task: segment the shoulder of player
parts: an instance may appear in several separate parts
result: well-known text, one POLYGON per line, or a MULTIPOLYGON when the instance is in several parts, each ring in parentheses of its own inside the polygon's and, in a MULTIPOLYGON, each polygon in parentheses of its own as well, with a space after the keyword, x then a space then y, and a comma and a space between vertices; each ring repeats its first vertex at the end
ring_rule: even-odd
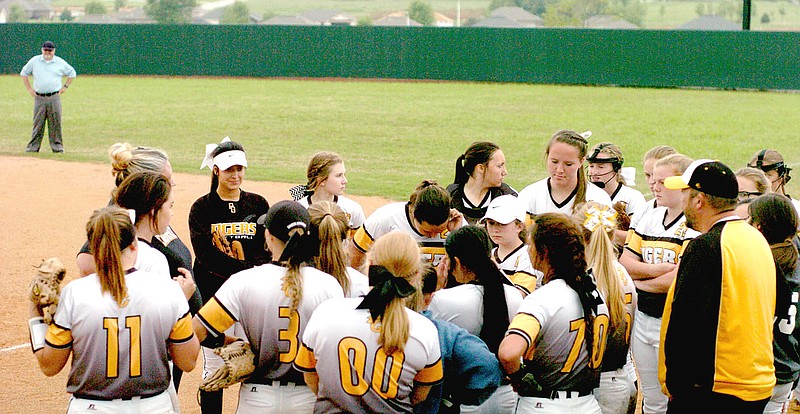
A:
POLYGON ((547 178, 545 178, 540 180, 526 186, 519 193, 519 197, 526 196, 531 196, 532 193, 543 191, 547 191, 547 178))
POLYGON ((646 201, 643 194, 638 190, 629 186, 625 185, 621 185, 621 188, 619 192, 618 197, 623 201, 630 201, 638 203, 644 205, 646 201))
POLYGON ((595 185, 591 183, 587 183, 586 190, 586 201, 593 201, 611 206, 612 204, 610 196, 602 189, 595 185))
POLYGON ((240 197, 240 202, 245 202, 255 204, 261 204, 268 205, 267 199, 260 194, 241 190, 240 197))
POLYGON ((375 225, 379 225, 394 219, 396 217, 402 217, 405 221, 405 210, 406 202, 393 202, 377 208, 367 219, 365 223, 369 223, 375 225))
POLYGON ((509 185, 507 183, 503 182, 504 183, 501 183, 500 187, 495 187, 491 189, 491 190, 495 197, 502 195, 511 195, 518 196, 518 192, 513 188, 509 185))

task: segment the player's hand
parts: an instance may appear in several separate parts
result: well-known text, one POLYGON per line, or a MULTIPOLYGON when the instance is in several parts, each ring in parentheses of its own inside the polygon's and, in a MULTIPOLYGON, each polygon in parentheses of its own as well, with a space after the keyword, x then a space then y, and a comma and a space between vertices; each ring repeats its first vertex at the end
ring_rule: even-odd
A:
POLYGON ((42 309, 34 302, 32 301, 26 301, 29 305, 29 316, 30 318, 37 317, 42 317, 43 315, 42 309))
POLYGON ((62 87, 59 91, 59 95, 64 94, 67 90, 67 88, 66 88, 62 86, 62 87))
POLYGON ((447 223, 447 229, 449 233, 461 227, 463 223, 464 217, 462 213, 452 207, 450 210, 449 217, 447 223))
POLYGON ((190 271, 182 267, 177 270, 181 274, 173 278, 180 286, 187 300, 191 298, 196 290, 196 286, 193 279, 192 275, 190 271))
POLYGON ((28 91, 30 95, 30 96, 35 98, 37 96, 34 90, 33 89, 29 89, 28 91))
POLYGON ((445 255, 445 256, 439 263, 436 267, 437 279, 437 285, 436 289, 437 291, 445 288, 447 284, 449 275, 449 263, 450 265, 449 257, 445 255))

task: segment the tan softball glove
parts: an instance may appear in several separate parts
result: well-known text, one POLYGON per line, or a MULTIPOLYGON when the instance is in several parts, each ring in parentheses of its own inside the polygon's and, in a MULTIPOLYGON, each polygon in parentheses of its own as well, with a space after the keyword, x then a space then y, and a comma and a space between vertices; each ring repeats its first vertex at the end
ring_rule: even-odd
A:
POLYGON ((255 355, 251 349, 250 344, 242 340, 238 340, 228 345, 214 349, 214 353, 220 356, 223 361, 223 365, 215 372, 210 376, 202 381, 199 387, 202 391, 210 392, 217 391, 247 379, 255 371, 255 355))
POLYGON ((43 261, 37 268, 37 272, 30 284, 30 298, 40 309, 46 324, 51 324, 59 302, 60 288, 60 284, 63 280, 66 274, 66 270, 60 259, 53 257, 43 261))

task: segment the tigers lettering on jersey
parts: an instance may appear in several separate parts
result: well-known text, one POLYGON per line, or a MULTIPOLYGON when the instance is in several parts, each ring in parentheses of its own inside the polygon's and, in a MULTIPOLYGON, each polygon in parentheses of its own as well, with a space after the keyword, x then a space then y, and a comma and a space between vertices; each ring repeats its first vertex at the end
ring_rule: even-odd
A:
POLYGON ((254 236, 256 233, 257 223, 243 222, 238 222, 234 223, 216 223, 211 225, 212 232, 216 232, 228 236, 254 236))

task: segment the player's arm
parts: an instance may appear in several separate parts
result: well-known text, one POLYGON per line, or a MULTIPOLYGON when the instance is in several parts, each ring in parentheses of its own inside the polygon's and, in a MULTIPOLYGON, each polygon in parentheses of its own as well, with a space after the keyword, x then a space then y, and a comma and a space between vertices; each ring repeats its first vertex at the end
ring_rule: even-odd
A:
POLYGON ((412 390, 410 397, 412 405, 416 405, 426 400, 432 386, 430 385, 423 385, 415 384, 412 390))
POLYGON ((637 288, 644 291, 652 293, 667 293, 677 274, 678 266, 673 264, 674 269, 655 278, 634 280, 634 283, 637 288))
POLYGON ((315 372, 303 372, 304 379, 306 384, 312 392, 316 395, 318 392, 319 377, 318 373, 314 371, 315 372))
POLYGON ((35 92, 30 83, 29 78, 28 76, 23 75, 22 78, 25 86, 31 96, 36 97, 35 92))
POLYGON ((632 279, 637 280, 650 279, 664 275, 675 271, 677 267, 677 264, 667 263, 657 263, 651 264, 643 262, 637 255, 630 250, 626 248, 618 261, 625 267, 632 279))
MULTIPOLYGON (((65 334, 60 336, 65 343, 63 347, 54 347, 46 342, 46 337, 51 333, 48 325, 43 322, 41 312, 33 302, 30 302, 29 315, 31 319, 29 325, 32 347, 41 371, 48 377, 58 374, 65 366, 69 358, 72 349, 71 344, 71 334, 68 330, 56 329, 56 330, 65 334)), ((57 341, 59 345, 61 341, 57 341)))
POLYGON ((191 372, 195 367, 200 346, 197 336, 193 336, 190 340, 182 343, 169 343, 168 350, 173 362, 182 372, 191 372))
POLYGON ((93 256, 88 253, 81 252, 77 254, 76 260, 80 275, 80 278, 91 274, 96 273, 96 269, 94 261, 93 256))
POLYGON ((518 334, 510 333, 502 341, 498 349, 498 357, 503 371, 507 374, 511 374, 517 372, 521 367, 521 358, 526 352, 528 348, 528 343, 525 338, 518 334))

